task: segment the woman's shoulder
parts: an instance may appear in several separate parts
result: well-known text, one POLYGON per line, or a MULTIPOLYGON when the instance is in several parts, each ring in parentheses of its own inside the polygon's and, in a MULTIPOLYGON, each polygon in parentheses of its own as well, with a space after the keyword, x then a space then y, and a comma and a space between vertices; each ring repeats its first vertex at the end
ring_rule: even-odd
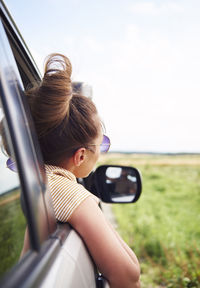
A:
POLYGON ((99 199, 91 193, 82 185, 78 183, 75 176, 69 171, 59 167, 47 165, 45 165, 46 172, 51 195, 53 202, 54 209, 57 219, 62 222, 67 222, 67 221, 73 212, 86 198, 91 197, 99 204, 99 199))

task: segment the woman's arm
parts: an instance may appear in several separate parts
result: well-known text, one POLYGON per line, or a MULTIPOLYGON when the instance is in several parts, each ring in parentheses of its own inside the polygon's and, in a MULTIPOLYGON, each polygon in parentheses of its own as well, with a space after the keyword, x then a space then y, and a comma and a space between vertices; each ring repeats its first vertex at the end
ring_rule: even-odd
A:
POLYGON ((140 288, 140 283, 139 279, 140 275, 140 269, 138 261, 135 255, 132 251, 114 230, 105 218, 102 212, 95 201, 89 196, 74 212, 70 218, 69 222, 81 236, 86 244, 99 270, 109 282, 111 288, 120 288, 124 287, 129 288, 140 288))
POLYGON ((135 263, 139 266, 139 263, 137 258, 134 252, 133 251, 127 244, 119 235, 113 227, 109 221, 108 223, 113 232, 116 236, 120 242, 121 244, 124 248, 135 263))

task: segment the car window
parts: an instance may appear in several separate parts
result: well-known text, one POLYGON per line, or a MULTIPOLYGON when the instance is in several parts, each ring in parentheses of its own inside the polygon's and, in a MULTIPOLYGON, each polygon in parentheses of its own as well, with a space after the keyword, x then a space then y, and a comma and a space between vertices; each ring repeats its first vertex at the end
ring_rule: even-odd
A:
MULTIPOLYGON (((26 249, 23 255, 26 255, 27 251, 34 252, 39 251, 44 242, 55 229, 55 218, 49 207, 51 205, 44 175, 44 169, 39 147, 35 135, 33 126, 31 120, 29 108, 25 97, 23 84, 28 82, 29 77, 22 78, 29 68, 31 76, 32 70, 31 61, 26 53, 12 28, 7 19, 1 18, 0 25, 0 96, 1 100, 0 107, 0 116, 2 135, 0 140, 4 142, 5 149, 0 151, 0 261, 0 279, 12 267, 19 261, 24 241, 24 237, 26 226, 28 226, 28 233, 26 233, 26 249), (6 162, 10 157, 18 166, 18 173, 10 171, 6 166, 6 162), (19 55, 24 55, 20 59, 19 55)), ((15 275, 20 276, 20 274, 15 275)))
POLYGON ((6 123, 4 115, 2 108, 0 108, 0 120, 3 125, 1 125, 1 129, 7 137, 6 136, 3 142, 2 136, 0 136, 1 145, 0 156, 0 260, 0 277, 18 262, 23 245, 26 222, 22 209, 20 197, 21 195, 21 189, 18 174, 14 172, 7 168, 6 163, 8 156, 6 156, 6 152, 2 144, 6 141, 7 146, 7 150, 11 152, 13 160, 14 158, 12 145, 9 139, 9 132, 6 127, 6 123))

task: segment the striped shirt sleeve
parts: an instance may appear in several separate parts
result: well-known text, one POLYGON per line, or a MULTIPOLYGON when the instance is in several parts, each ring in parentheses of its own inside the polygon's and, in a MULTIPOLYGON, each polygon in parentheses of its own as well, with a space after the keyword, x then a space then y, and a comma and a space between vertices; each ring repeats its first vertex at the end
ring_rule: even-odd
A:
POLYGON ((49 180, 49 185, 51 193, 54 209, 55 215, 57 219, 58 220, 62 222, 67 222, 74 211, 87 197, 92 196, 92 194, 88 191, 80 184, 74 181, 71 181, 65 177, 61 175, 58 175, 52 174, 49 180))

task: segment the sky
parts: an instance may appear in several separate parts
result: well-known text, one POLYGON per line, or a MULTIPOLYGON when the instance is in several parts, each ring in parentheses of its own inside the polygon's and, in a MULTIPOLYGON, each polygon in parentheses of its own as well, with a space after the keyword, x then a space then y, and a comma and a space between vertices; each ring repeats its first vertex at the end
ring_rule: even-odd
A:
POLYGON ((69 57, 72 63, 73 70, 72 81, 84 81, 93 87, 93 99, 106 128, 106 133, 111 139, 111 151, 138 152, 200 152, 200 135, 199 131, 200 113, 200 0, 159 0, 155 1, 131 0, 83 0, 45 0, 41 1, 11 0, 5 1, 42 74, 45 57, 49 54, 56 52, 62 53, 69 57))

